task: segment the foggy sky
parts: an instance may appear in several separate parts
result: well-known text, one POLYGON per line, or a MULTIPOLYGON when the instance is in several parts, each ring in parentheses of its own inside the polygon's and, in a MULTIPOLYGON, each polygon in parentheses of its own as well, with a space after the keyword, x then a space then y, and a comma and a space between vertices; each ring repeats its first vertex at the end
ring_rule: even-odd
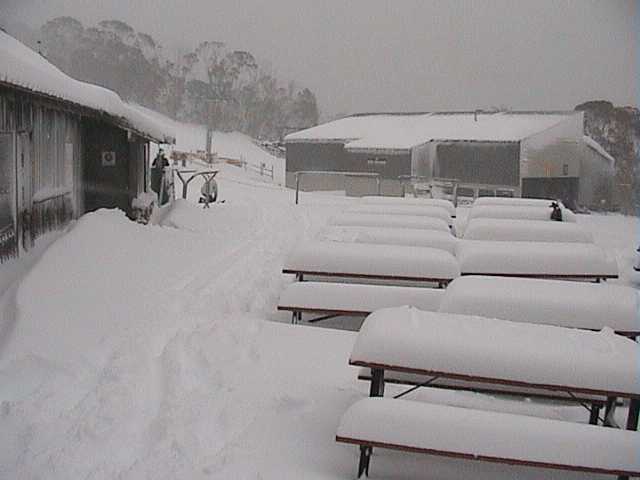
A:
POLYGON ((629 0, 489 0, 483 1, 363 0, 0 0, 0 25, 15 20, 37 26, 55 16, 72 15, 88 26, 111 17, 125 21, 138 30, 149 33, 166 47, 190 49, 203 40, 222 40, 234 49, 247 49, 260 59, 269 61, 281 79, 292 80, 315 91, 323 115, 364 111, 419 111, 485 108, 498 105, 516 109, 571 109, 577 104, 590 99, 607 99, 619 105, 638 105, 640 80, 638 65, 638 2, 629 0))

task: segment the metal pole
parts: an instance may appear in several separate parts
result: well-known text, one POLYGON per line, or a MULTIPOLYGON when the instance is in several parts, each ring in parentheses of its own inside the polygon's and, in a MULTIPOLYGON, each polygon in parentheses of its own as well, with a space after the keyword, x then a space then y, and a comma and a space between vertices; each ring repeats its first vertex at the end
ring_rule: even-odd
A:
POLYGON ((295 174, 296 180, 296 187, 295 204, 298 205, 299 201, 299 188, 300 176, 300 172, 296 172, 295 174))

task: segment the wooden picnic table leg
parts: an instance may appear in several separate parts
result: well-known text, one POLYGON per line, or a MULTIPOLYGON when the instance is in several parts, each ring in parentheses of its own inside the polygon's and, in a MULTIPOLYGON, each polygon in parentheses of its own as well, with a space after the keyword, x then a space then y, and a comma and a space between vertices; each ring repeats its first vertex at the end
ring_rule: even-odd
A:
MULTIPOLYGON (((629 404, 629 408, 626 426, 627 430, 637 431, 638 427, 638 423, 640 410, 640 399, 636 398, 631 398, 629 404)), ((618 476, 618 480, 629 480, 629 476, 618 476)))
POLYGON ((603 425, 607 427, 616 427, 614 416, 617 403, 617 397, 607 397, 605 408, 605 413, 604 418, 603 425))
MULTIPOLYGON (((384 397, 384 369, 371 368, 371 376, 370 397, 384 397)), ((360 445, 360 457, 357 478, 360 478, 364 473, 368 478, 370 460, 372 453, 372 447, 367 445, 360 445)))
POLYGON ((600 404, 592 403, 591 406, 589 424, 596 425, 598 424, 599 415, 601 408, 600 404))
POLYGON ((296 281, 300 282, 304 281, 304 277, 303 273, 299 272, 296 275, 296 281))

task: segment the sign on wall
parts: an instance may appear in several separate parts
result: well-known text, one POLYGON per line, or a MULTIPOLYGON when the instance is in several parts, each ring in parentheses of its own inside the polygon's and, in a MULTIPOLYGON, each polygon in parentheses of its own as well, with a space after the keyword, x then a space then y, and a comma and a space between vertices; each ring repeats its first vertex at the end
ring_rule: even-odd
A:
POLYGON ((116 156, 115 152, 111 151, 103 151, 101 155, 102 162, 102 166, 105 167, 114 167, 116 164, 116 156))

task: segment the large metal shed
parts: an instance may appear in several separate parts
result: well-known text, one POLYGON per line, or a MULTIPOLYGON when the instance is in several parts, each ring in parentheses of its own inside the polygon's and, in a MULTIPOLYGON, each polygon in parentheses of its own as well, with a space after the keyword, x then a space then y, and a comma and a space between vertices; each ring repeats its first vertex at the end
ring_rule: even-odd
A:
MULTIPOLYGON (((570 205, 592 204, 588 185, 611 176, 610 170, 589 168, 589 155, 585 147, 582 112, 566 111, 477 112, 388 113, 358 114, 290 134, 285 138, 287 185, 293 186, 296 172, 304 170, 373 172, 390 181, 400 181, 398 177, 412 177, 427 181, 436 178, 453 179, 476 192, 506 190, 516 196, 541 197, 558 197, 570 205)), ((340 189, 333 177, 319 181, 308 189, 340 189)))

